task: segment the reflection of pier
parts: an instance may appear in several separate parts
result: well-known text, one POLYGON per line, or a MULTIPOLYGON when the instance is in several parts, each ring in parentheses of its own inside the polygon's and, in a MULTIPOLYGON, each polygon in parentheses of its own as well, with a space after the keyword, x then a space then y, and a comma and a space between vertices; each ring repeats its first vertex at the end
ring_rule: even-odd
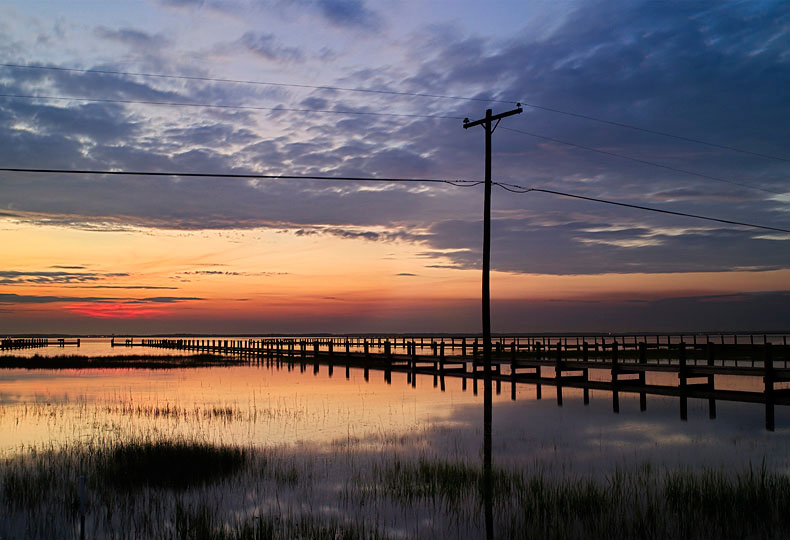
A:
MULTIPOLYGON (((721 336, 718 344, 709 336, 687 342, 673 337, 650 340, 635 335, 621 341, 609 338, 552 338, 496 338, 492 357, 492 377, 500 394, 502 382, 511 383, 511 398, 516 400, 516 386, 521 383, 535 385, 540 400, 543 384, 556 387, 557 403, 562 406, 564 387, 583 389, 584 404, 589 403, 589 390, 611 391, 614 412, 619 412, 619 396, 622 392, 640 394, 640 410, 647 410, 647 394, 679 397, 681 419, 687 419, 687 400, 691 398, 708 400, 710 418, 716 417, 716 400, 765 404, 766 429, 774 430, 774 406, 790 404, 790 388, 776 387, 790 380, 790 350, 785 337, 745 336, 721 336), (723 389, 716 379, 729 376, 756 378, 761 390, 723 389), (674 381, 666 383, 667 375, 674 375, 674 381)), ((385 381, 391 382, 391 372, 405 372, 411 385, 416 385, 416 374, 434 375, 434 384, 444 390, 444 377, 461 377, 464 390, 471 379, 476 394, 478 382, 483 377, 482 345, 476 338, 333 338, 269 338, 256 340, 178 339, 159 339, 125 340, 125 345, 144 346, 243 356, 287 365, 289 369, 298 364, 303 371, 309 363, 317 373, 320 365, 327 365, 331 376, 335 366, 356 367, 364 369, 366 379, 370 370, 384 371, 385 381)))
POLYGON ((19 349, 40 348, 54 346, 64 347, 67 346, 80 346, 80 339, 67 340, 64 338, 57 338, 53 339, 45 338, 8 338, 4 339, 0 339, 0 350, 10 350, 19 349))

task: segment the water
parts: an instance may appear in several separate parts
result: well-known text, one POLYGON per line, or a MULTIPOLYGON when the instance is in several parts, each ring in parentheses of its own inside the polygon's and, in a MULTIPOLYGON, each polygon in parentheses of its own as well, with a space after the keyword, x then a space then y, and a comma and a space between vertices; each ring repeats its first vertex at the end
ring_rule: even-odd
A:
MULTIPOLYGON (((363 370, 335 366, 331 377, 327 368, 262 365, 153 370, 117 369, 46 370, 0 369, 0 456, 12 469, 20 458, 25 464, 39 455, 146 440, 186 440, 256 449, 266 457, 257 460, 249 473, 212 487, 174 493, 153 491, 141 498, 105 492, 89 477, 89 536, 149 537, 152 531, 171 530, 176 504, 193 509, 207 507, 225 525, 257 515, 308 516, 350 524, 364 523, 393 537, 454 538, 483 536, 485 529, 475 497, 457 507, 442 499, 385 499, 376 494, 377 473, 395 464, 423 460, 452 463, 479 468, 482 461, 482 381, 476 396, 473 382, 447 376, 443 390, 432 375, 417 375, 414 387, 403 373, 393 372, 388 384, 383 372, 371 370, 367 381, 363 370)), ((616 470, 633 470, 647 463, 659 470, 703 470, 745 471, 750 467, 788 474, 790 470, 790 407, 777 406, 775 433, 764 430, 764 405, 718 401, 718 419, 708 419, 708 401, 688 399, 688 421, 680 421, 678 399, 648 395, 646 412, 640 411, 638 395, 620 393, 620 413, 613 413, 611 392, 590 391, 590 405, 583 405, 582 390, 563 388, 563 406, 556 405, 556 388, 543 385, 541 400, 532 384, 518 384, 514 402, 507 382, 493 398, 493 458, 496 468, 539 471, 556 478, 591 478, 605 481, 616 470)), ((77 522, 74 513, 51 495, 32 509, 11 511, 0 522, 0 536, 72 538, 77 522), (50 516, 36 532, 29 532, 30 515, 50 516)), ((15 350, 13 354, 81 354, 93 356, 135 354, 183 354, 168 349, 109 347, 109 339, 85 339, 80 347, 15 350)), ((502 532, 518 507, 505 505, 496 510, 497 530, 502 532)), ((75 493, 79 472, 65 467, 63 490, 75 493)), ((756 389, 761 381, 728 377, 728 387, 756 389)), ((43 462, 60 462, 48 456, 43 462)))
MULTIPOLYGON (((447 376, 444 391, 435 386, 434 376, 419 375, 414 389, 404 373, 392 373, 391 385, 385 382, 383 372, 372 371, 367 382, 361 370, 351 369, 347 380, 343 366, 336 366, 331 378, 325 365, 315 375, 311 365, 302 373, 297 365, 292 369, 250 365, 186 369, 156 370, 92 369, 47 371, 31 370, 0 370, 0 453, 7 456, 30 446, 57 445, 111 433, 119 436, 153 431, 171 436, 200 436, 212 441, 257 446, 292 445, 327 445, 342 439, 373 441, 415 438, 415 448, 430 448, 445 456, 476 456, 480 451, 482 428, 482 382, 477 396, 470 380, 463 391, 461 380, 447 376)), ((510 383, 501 383, 501 394, 494 396, 494 457, 501 463, 532 463, 539 459, 580 471, 608 470, 611 465, 652 460, 688 466, 717 463, 728 465, 768 460, 777 470, 788 467, 790 423, 789 407, 776 407, 776 433, 765 432, 763 405, 717 402, 717 420, 708 419, 707 401, 689 399, 688 421, 679 421, 678 399, 649 395, 647 411, 639 412, 638 395, 620 393, 620 414, 612 413, 611 392, 590 391, 590 405, 582 405, 582 390, 563 388, 563 407, 557 407, 555 387, 542 386, 542 400, 536 399, 536 387, 519 383, 515 401, 510 400, 510 383)), ((79 349, 54 347, 14 351, 28 355, 84 354, 89 356, 135 354, 186 354, 182 351, 141 347, 110 347, 107 339, 85 339, 79 349)), ((726 377, 720 387, 759 390, 762 381, 752 378, 726 377)), ((654 374, 655 378, 674 378, 671 374, 654 374)))

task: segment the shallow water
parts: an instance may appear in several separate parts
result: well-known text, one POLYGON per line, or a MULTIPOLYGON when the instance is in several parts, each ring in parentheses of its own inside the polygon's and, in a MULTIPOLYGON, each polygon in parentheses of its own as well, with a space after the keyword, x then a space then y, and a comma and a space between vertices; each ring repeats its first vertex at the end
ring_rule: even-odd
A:
MULTIPOLYGON (((172 537, 179 504, 193 512, 208 508, 222 528, 260 515, 336 522, 356 527, 362 524, 396 538, 482 538, 486 529, 474 487, 459 503, 431 497, 405 501, 377 492, 377 473, 399 463, 433 462, 480 468, 482 461, 483 382, 468 381, 465 388, 460 378, 417 375, 414 387, 405 373, 392 372, 389 384, 381 371, 353 369, 335 365, 331 375, 328 367, 265 364, 166 369, 0 370, 0 472, 27 468, 40 455, 45 469, 54 462, 59 486, 28 508, 6 500, 8 513, 0 522, 0 536, 35 538, 77 538, 78 518, 72 502, 77 492, 81 452, 142 441, 196 441, 254 449, 258 454, 244 474, 212 485, 182 492, 148 490, 143 497, 104 490, 88 472, 88 537, 172 537)), ((708 419, 708 401, 688 399, 688 421, 679 420, 679 399, 648 395, 646 411, 640 411, 638 395, 620 393, 618 414, 613 413, 612 393, 591 390, 589 406, 583 404, 582 389, 563 388, 563 405, 558 407, 555 387, 543 385, 541 400, 534 385, 518 384, 513 402, 510 383, 503 382, 493 398, 493 460, 496 468, 536 472, 560 479, 586 477, 607 482, 615 470, 635 471, 647 462, 657 471, 718 469, 738 473, 751 468, 790 474, 790 407, 776 407, 776 432, 764 430, 764 405, 717 402, 718 419, 708 419)), ((179 354, 168 349, 109 347, 108 340, 85 340, 81 348, 25 350, 25 354, 179 354)), ((522 538, 525 532, 510 523, 522 510, 515 499, 495 509, 495 531, 522 538)), ((729 376, 721 387, 759 389, 760 381, 729 376)))
MULTIPOLYGON (((302 373, 298 364, 291 369, 252 365, 164 370, 100 369, 46 371, 13 369, 0 371, 0 455, 10 456, 32 446, 41 448, 73 442, 133 437, 153 433, 165 437, 198 437, 207 441, 266 447, 286 445, 327 447, 344 440, 377 447, 394 440, 399 451, 429 451, 441 457, 479 457, 482 437, 482 381, 476 396, 472 380, 463 391, 461 379, 446 377, 443 390, 432 375, 419 375, 413 388, 404 373, 392 373, 391 385, 385 382, 383 372, 371 371, 368 382, 360 369, 350 369, 348 380, 343 366, 335 366, 332 377, 324 365, 315 374, 311 364, 302 373)), ((613 465, 637 464, 645 460, 694 468, 703 465, 735 466, 765 461, 775 470, 788 470, 790 460, 790 407, 776 406, 776 432, 765 432, 763 405, 717 402, 717 420, 708 419, 708 401, 689 399, 687 421, 679 420, 679 400, 669 397, 647 396, 647 410, 640 413, 638 395, 620 393, 620 413, 613 413, 611 392, 590 391, 590 405, 582 405, 582 390, 563 388, 563 406, 557 406, 555 387, 543 386, 540 401, 532 384, 518 384, 515 402, 510 400, 510 383, 501 383, 501 394, 494 394, 493 423, 494 459, 499 464, 530 464, 544 462, 564 470, 585 473, 610 470, 613 465)), ((755 381, 730 378, 727 386, 750 388, 755 381)))

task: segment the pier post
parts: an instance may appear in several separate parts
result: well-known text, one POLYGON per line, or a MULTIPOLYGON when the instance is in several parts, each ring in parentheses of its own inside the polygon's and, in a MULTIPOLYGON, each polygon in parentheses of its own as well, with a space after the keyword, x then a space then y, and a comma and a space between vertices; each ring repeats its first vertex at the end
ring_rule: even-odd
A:
POLYGON ((557 382, 556 386, 557 402, 558 407, 563 405, 562 369, 563 371, 562 352, 562 341, 558 340, 556 343, 555 370, 555 378, 557 382))
POLYGON ((774 371, 772 351, 770 342, 764 345, 764 355, 763 359, 764 369, 765 399, 765 426, 768 431, 775 431, 774 398, 774 371))
POLYGON ((614 341, 611 346, 611 377, 612 383, 617 383, 619 376, 619 364, 618 345, 617 341, 614 341))
POLYGON ((618 343, 616 340, 612 343, 611 370, 611 376, 613 387, 613 412, 619 413, 619 394, 617 386, 619 375, 618 343))
POLYGON ((680 402, 680 416, 681 420, 686 421, 687 419, 687 381, 686 358, 685 343, 681 341, 679 345, 679 370, 678 374, 679 378, 680 402))
POLYGON ((516 401, 517 381, 517 369, 516 352, 517 346, 515 340, 511 345, 511 400, 516 401))
MULTIPOLYGON (((706 347, 707 357, 707 365, 713 369, 715 362, 715 350, 714 343, 708 340, 706 347)), ((709 419, 716 419, 716 400, 713 398, 709 398, 709 419)), ((715 376, 711 373, 708 377, 708 386, 709 390, 714 391, 715 389, 715 376)))
MULTIPOLYGON (((646 383, 646 372, 644 368, 647 362, 647 346, 645 342, 641 342, 638 344, 639 356, 639 363, 644 367, 639 372, 639 383, 643 388, 646 383)), ((640 394, 640 411, 646 411, 646 394, 643 390, 640 394)))

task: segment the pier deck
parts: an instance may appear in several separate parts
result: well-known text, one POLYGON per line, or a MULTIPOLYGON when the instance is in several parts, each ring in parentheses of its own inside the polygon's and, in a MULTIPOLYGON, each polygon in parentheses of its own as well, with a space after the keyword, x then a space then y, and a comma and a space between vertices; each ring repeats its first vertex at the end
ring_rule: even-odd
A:
MULTIPOLYGON (((503 382, 511 384, 511 398, 515 400, 517 384, 535 384, 539 400, 542 386, 556 387, 558 405, 563 405, 563 387, 583 389, 585 405, 589 402, 589 390, 611 391, 614 412, 619 412, 619 394, 625 393, 639 394, 641 410, 646 410, 646 395, 672 396, 680 399, 680 418, 686 420, 688 398, 708 400, 710 418, 716 418, 716 400, 765 404, 765 429, 775 430, 774 406, 790 404, 790 350, 783 335, 781 341, 739 336, 716 343, 710 336, 688 342, 669 335, 664 342, 657 338, 653 342, 633 336, 621 340, 598 337, 593 340, 552 338, 496 338, 492 355, 491 376, 499 394, 503 382), (718 384, 725 377, 753 378, 755 390, 727 389, 718 384), (667 382, 666 374, 674 375, 673 381, 667 382)), ((312 365, 316 373, 321 365, 328 366, 331 374, 335 366, 355 367, 364 369, 366 379, 370 370, 383 371, 386 381, 391 382, 391 372, 406 373, 410 384, 416 385, 416 374, 433 375, 435 385, 441 384, 443 390, 445 377, 461 378, 464 389, 471 380, 475 391, 484 371, 481 340, 468 338, 382 337, 349 337, 320 338, 270 338, 246 340, 190 339, 127 339, 115 345, 153 347, 249 357, 251 361, 283 364, 288 367, 312 365)))

